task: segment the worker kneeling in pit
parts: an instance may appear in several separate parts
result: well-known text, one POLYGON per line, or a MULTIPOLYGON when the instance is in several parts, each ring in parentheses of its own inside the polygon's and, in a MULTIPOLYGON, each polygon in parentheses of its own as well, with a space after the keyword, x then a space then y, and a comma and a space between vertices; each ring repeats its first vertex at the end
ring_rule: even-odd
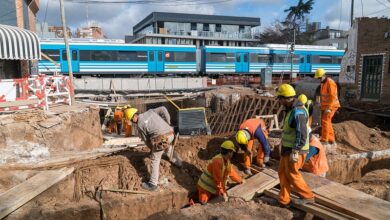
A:
POLYGON ((149 182, 143 182, 141 186, 146 190, 153 191, 157 189, 158 182, 159 178, 159 168, 162 155, 165 153, 168 157, 171 163, 178 167, 182 167, 182 161, 177 154, 173 150, 172 144, 174 140, 174 133, 173 129, 170 125, 170 115, 165 107, 158 107, 160 108, 151 109, 142 114, 138 114, 138 110, 135 108, 129 108, 125 110, 126 119, 136 124, 138 129, 138 133, 141 138, 145 143, 151 150, 151 176, 149 182))
POLYGON ((236 150, 235 146, 233 142, 228 140, 223 142, 220 148, 220 153, 210 160, 206 168, 203 172, 198 181, 197 186, 198 193, 199 197, 199 202, 202 204, 206 204, 212 196, 223 196, 226 202, 227 200, 226 187, 228 176, 234 181, 241 184, 245 182, 245 180, 241 178, 231 163, 231 159, 236 150))
POLYGON ((256 138, 259 142, 258 150, 257 151, 256 164, 261 167, 265 167, 265 163, 269 162, 270 156, 270 149, 269 144, 267 140, 268 136, 268 132, 265 125, 264 120, 260 119, 248 119, 241 124, 239 130, 236 134, 236 140, 240 145, 241 149, 245 151, 244 159, 245 173, 248 175, 252 175, 251 170, 251 164, 254 141, 256 138))
POLYGON ((302 170, 312 173, 318 176, 325 177, 326 177, 326 173, 329 169, 325 150, 319 139, 314 135, 310 134, 309 152, 306 156, 304 166, 303 164, 302 170))

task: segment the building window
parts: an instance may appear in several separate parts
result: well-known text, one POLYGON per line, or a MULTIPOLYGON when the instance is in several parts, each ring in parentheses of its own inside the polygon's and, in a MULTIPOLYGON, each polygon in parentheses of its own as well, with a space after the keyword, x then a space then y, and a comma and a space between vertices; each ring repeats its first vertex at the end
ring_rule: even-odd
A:
POLYGON ((240 33, 244 33, 245 31, 245 27, 242 25, 239 26, 239 31, 240 33))
POLYGON ((209 24, 203 24, 203 31, 209 31, 209 24))
POLYGON ((221 24, 216 24, 216 30, 214 31, 218 32, 221 32, 222 29, 221 24))
POLYGON ((197 24, 195 23, 191 23, 191 30, 197 30, 197 24))

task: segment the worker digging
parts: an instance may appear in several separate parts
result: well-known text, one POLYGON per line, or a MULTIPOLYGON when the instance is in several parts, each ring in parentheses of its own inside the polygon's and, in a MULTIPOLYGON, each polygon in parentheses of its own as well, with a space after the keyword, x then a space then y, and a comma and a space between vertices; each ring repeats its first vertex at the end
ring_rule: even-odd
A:
POLYGON ((151 167, 150 181, 142 183, 142 187, 147 190, 152 191, 156 190, 158 186, 159 178, 160 161, 163 154, 167 155, 171 163, 172 163, 178 167, 182 167, 182 161, 174 150, 172 144, 174 142, 175 136, 173 129, 170 125, 171 123, 170 115, 165 107, 158 107, 160 108, 151 109, 139 115, 137 108, 129 108, 125 110, 125 116, 127 121, 131 121, 137 125, 138 133, 141 138, 150 149, 151 151, 151 158, 152 162, 151 167))

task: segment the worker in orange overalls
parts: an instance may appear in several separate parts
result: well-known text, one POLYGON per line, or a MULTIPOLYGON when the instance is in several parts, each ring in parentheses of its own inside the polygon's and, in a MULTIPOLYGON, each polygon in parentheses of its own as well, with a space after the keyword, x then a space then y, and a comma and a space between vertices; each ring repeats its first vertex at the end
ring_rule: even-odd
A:
MULTIPOLYGON (((127 118, 123 117, 122 124, 124 125, 125 137, 130 137, 132 133, 132 129, 131 122, 125 119, 127 118)), ((124 113, 126 109, 130 108, 130 106, 129 105, 125 105, 123 109, 123 111, 124 113)))
POLYGON ((213 158, 209 162, 206 169, 203 172, 198 181, 197 186, 199 201, 202 204, 206 204, 212 196, 223 196, 226 202, 227 201, 226 186, 228 176, 234 181, 241 184, 246 181, 240 177, 235 169, 232 165, 230 161, 233 155, 236 150, 235 146, 233 142, 229 140, 223 142, 220 149, 220 153, 213 158))
POLYGON ((312 173, 318 176, 325 177, 326 177, 326 173, 329 169, 327 160, 326 155, 325 149, 317 137, 311 134, 310 133, 309 152, 306 156, 304 166, 303 164, 302 170, 312 173))
POLYGON ((269 162, 270 156, 270 149, 268 141, 267 142, 268 136, 268 131, 265 125, 264 120, 260 119, 248 119, 241 124, 239 130, 236 134, 236 140, 240 145, 240 146, 245 152, 244 160, 245 172, 246 174, 250 175, 252 174, 250 169, 251 165, 253 147, 255 138, 259 141, 259 146, 257 151, 258 151, 256 159, 256 164, 261 167, 265 167, 265 163, 269 162))
POLYGON ((296 99, 296 93, 294 88, 288 84, 280 85, 276 94, 280 103, 285 107, 286 113, 283 123, 283 128, 281 154, 278 173, 280 182, 279 202, 281 207, 290 207, 291 197, 290 195, 293 188, 297 192, 300 198, 294 200, 294 203, 301 205, 314 202, 314 196, 311 190, 303 178, 299 170, 303 166, 305 158, 309 150, 309 136, 308 113, 302 102, 296 99))
POLYGON ((121 107, 117 106, 115 109, 114 114, 114 121, 113 119, 114 127, 115 129, 117 134, 119 135, 121 134, 122 124, 123 117, 124 115, 121 107))
POLYGON ((321 125, 322 123, 321 141, 325 144, 335 144, 335 138, 334 131, 332 125, 332 119, 335 113, 340 106, 338 98, 338 94, 337 87, 336 83, 331 78, 326 76, 326 73, 324 69, 321 68, 316 70, 315 74, 315 78, 322 80, 321 81, 321 91, 320 89, 321 103, 320 107, 321 109, 321 125))

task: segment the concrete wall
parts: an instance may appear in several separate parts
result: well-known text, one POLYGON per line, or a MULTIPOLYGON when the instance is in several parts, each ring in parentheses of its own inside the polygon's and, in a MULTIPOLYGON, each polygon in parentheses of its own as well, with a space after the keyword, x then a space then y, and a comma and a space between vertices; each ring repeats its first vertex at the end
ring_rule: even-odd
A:
POLYGON ((85 77, 87 78, 75 79, 74 82, 76 91, 109 91, 113 88, 112 86, 110 90, 110 83, 112 82, 114 86, 116 91, 153 91, 176 90, 181 90, 200 89, 207 88, 207 78, 200 78, 202 77, 194 78, 187 77, 185 78, 167 78, 163 77, 157 78, 101 78, 85 77))

